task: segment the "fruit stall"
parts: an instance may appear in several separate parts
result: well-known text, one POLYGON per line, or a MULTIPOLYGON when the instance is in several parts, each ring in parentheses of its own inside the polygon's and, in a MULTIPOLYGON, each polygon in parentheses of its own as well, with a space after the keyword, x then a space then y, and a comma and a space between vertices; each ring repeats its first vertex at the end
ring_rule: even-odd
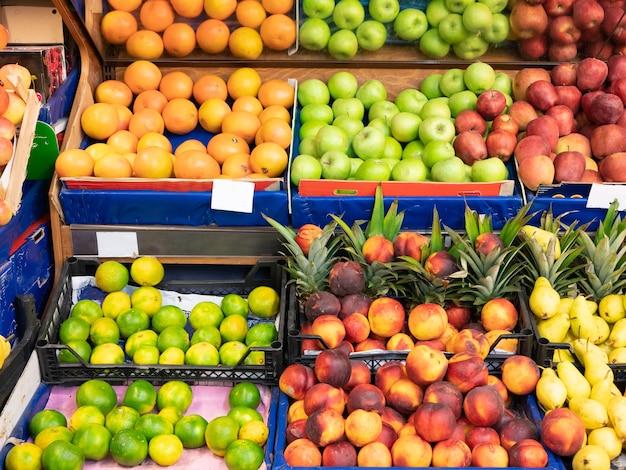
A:
POLYGON ((159 467, 239 469, 473 467, 545 468, 563 470, 624 468, 626 398, 626 226, 623 189, 626 150, 624 33, 626 4, 620 0, 37 0, 0 6, 0 170, 0 383, 0 460, 7 469, 159 467))

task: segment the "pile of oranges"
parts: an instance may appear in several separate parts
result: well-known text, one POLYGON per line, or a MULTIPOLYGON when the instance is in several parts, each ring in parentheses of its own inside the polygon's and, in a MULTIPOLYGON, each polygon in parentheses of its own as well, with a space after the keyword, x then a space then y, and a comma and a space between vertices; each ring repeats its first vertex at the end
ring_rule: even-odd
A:
POLYGON ((235 57, 250 60, 258 58, 265 47, 279 52, 289 49, 296 41, 296 24, 293 17, 294 0, 153 0, 145 2, 138 0, 107 0, 111 9, 103 16, 100 26, 101 35, 108 43, 125 48, 130 57, 145 59, 157 59, 166 53, 173 57, 180 58, 188 56, 197 48, 208 54, 217 54, 228 51, 235 57))
POLYGON ((164 72, 153 62, 141 59, 134 62, 125 69, 122 79, 111 79, 101 82, 94 91, 94 103, 86 107, 81 116, 82 131, 95 142, 84 149, 66 149, 56 159, 55 168, 60 177, 76 177, 93 176, 107 178, 166 178, 209 179, 222 177, 231 178, 270 178, 281 177, 287 168, 292 137, 291 114, 294 105, 295 89, 287 79, 263 79, 255 69, 246 66, 236 69, 225 78, 213 73, 204 73, 194 80, 187 72, 180 70, 164 72), (207 144, 193 137, 184 140, 174 148, 171 136, 192 136, 197 127, 212 135, 207 144))

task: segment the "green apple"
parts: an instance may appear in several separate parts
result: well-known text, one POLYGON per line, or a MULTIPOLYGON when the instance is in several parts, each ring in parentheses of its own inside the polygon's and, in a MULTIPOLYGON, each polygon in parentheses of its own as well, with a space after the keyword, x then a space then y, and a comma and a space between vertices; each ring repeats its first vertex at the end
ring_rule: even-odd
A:
POLYGON ((404 146, 401 159, 422 159, 423 153, 425 146, 420 140, 415 140, 408 143, 404 146))
POLYGON ((391 125, 391 121, 392 117, 401 111, 399 109, 395 103, 387 100, 380 100, 382 101, 377 101, 370 106, 367 116, 369 121, 373 120, 380 117, 384 118, 387 124, 391 125))
POLYGON ((375 159, 383 158, 386 143, 385 134, 379 129, 368 125, 359 131, 352 139, 352 148, 356 156, 364 160, 375 159))
POLYGON ((356 172, 360 165, 365 161, 360 158, 356 157, 352 157, 350 158, 351 168, 349 179, 354 178, 356 174, 356 172))
POLYGON ((357 40, 360 48, 367 51, 375 51, 384 46, 387 38, 387 30, 384 24, 374 20, 366 20, 357 27, 356 34, 357 40))
POLYGON ((355 175, 355 180, 382 181, 389 181, 391 177, 391 170, 387 162, 380 158, 373 159, 364 161, 357 169, 355 175))
POLYGON ((358 86, 358 82, 355 76, 350 71, 337 71, 330 76, 327 81, 327 85, 331 96, 333 99, 342 98, 350 98, 355 96, 358 86))
POLYGON ((463 90, 463 91, 456 93, 449 97, 448 102, 448 107, 450 108, 452 117, 456 118, 460 112, 466 109, 475 109, 477 100, 477 95, 470 90, 463 90))
POLYGON ((422 119, 416 114, 404 111, 396 114, 392 118, 390 127, 391 131, 391 136, 401 143, 407 143, 416 140, 419 134, 418 132, 422 119))
POLYGON ((440 97, 444 96, 439 87, 440 81, 443 76, 443 73, 432 73, 425 77, 420 85, 420 91, 429 99, 440 97))
POLYGON ((317 18, 307 18, 302 23, 300 27, 298 36, 299 40, 299 45, 306 50, 315 51, 321 51, 327 47, 331 34, 330 26, 323 19, 317 18))
POLYGON ((301 124, 298 133, 299 139, 302 140, 309 137, 315 139, 318 131, 328 123, 321 121, 311 120, 301 124))
POLYGON ((442 140, 452 142, 456 134, 454 123, 451 118, 439 116, 432 116, 423 120, 419 128, 419 139, 426 145, 433 140, 442 140))
POLYGON ((492 88, 495 81, 495 71, 491 65, 485 62, 477 61, 469 65, 466 69, 464 75, 464 80, 467 88, 478 95, 487 90, 492 88))
POLYGON ((441 20, 450 14, 451 12, 447 7, 444 0, 433 0, 428 3, 425 12, 429 25, 433 28, 437 28, 441 20))
POLYGON ((452 156, 453 157, 438 161, 431 167, 431 177, 433 181, 442 182, 464 182, 466 179, 466 171, 464 162, 458 157, 452 156))
POLYGON ((475 0, 445 0, 445 4, 448 10, 454 13, 463 13, 467 7, 475 2, 475 0))
POLYGON ((508 170, 504 162, 499 158, 488 158, 483 160, 479 160, 473 163, 471 167, 471 179, 475 182, 490 182, 507 180, 509 176, 508 170))
POLYGON ((297 90, 297 98, 298 102, 302 107, 308 104, 328 104, 330 101, 330 94, 327 86, 325 82, 316 78, 309 78, 298 83, 297 90))
POLYGON ((455 156, 455 151, 451 142, 444 140, 435 139, 426 144, 423 150, 421 159, 427 168, 431 168, 436 162, 442 160, 455 156))
POLYGON ((359 120, 363 120, 365 113, 365 108, 361 100, 355 97, 350 98, 338 98, 333 101, 331 107, 335 118, 344 115, 355 118, 359 120))
POLYGON ((387 99, 387 91, 384 84, 379 79, 369 79, 358 87, 355 96, 362 102, 365 109, 368 110, 375 102, 385 100, 387 99))
MULTIPOLYGON (((358 41, 354 32, 348 29, 339 29, 331 35, 327 47, 329 55, 334 59, 339 60, 348 60, 353 58, 358 52, 358 41)), ((358 0, 346 0, 349 1, 356 1, 358 4, 358 0)))
POLYGON ((303 106, 300 110, 300 122, 303 123, 312 120, 322 121, 330 124, 333 122, 334 116, 331 106, 327 104, 315 103, 310 103, 303 106))
POLYGON ((472 60, 482 56, 489 50, 489 43, 484 39, 480 33, 476 34, 470 34, 461 42, 452 46, 454 54, 458 57, 465 60, 472 60))
POLYGON ((393 168, 391 174, 391 179, 395 181, 412 181, 416 182, 425 181, 428 175, 428 170, 422 160, 418 159, 408 159, 397 162, 393 168))
POLYGON ((420 117, 423 119, 436 116, 442 117, 451 118, 452 114, 448 104, 450 98, 446 97, 438 97, 436 98, 430 99, 425 103, 420 112, 420 117))
POLYGON ((457 44, 467 37, 468 33, 463 24, 462 16, 457 13, 452 13, 445 18, 441 20, 437 29, 441 38, 450 44, 457 44))
POLYGON ((417 8, 405 8, 398 13, 393 23, 393 30, 397 37, 406 41, 415 41, 421 38, 428 28, 428 21, 425 13, 417 8))
POLYGON ((504 14, 500 13, 493 14, 493 19, 491 27, 486 30, 482 32, 482 36, 488 43, 493 44, 498 44, 506 41, 509 35, 510 31, 510 25, 508 17, 504 14))
POLYGON ((318 130, 315 138, 316 142, 316 155, 322 155, 329 150, 339 150, 345 153, 348 148, 348 137, 343 129, 332 125, 325 125, 318 130))
POLYGON ((467 88, 464 81, 464 71, 459 68, 452 67, 445 71, 442 78, 439 84, 440 89, 444 95, 448 97, 467 88))
POLYGON ((300 140, 298 146, 298 154, 304 154, 311 155, 317 158, 319 157, 317 154, 317 148, 314 137, 307 137, 300 140))
POLYGON ((305 154, 300 154, 294 158, 291 165, 290 174, 290 179, 293 185, 299 186, 301 179, 320 179, 322 175, 322 165, 319 159, 313 156, 305 154))
POLYGON ((308 17, 312 18, 325 19, 331 17, 335 6, 334 0, 302 0, 302 10, 304 14, 308 17))
POLYGON ((507 74, 503 72, 497 72, 495 75, 493 84, 490 89, 495 89, 500 91, 507 96, 511 97, 512 93, 512 81, 511 77, 507 74))
POLYGON ((370 0, 368 4, 368 11, 372 19, 373 19, 381 23, 390 23, 394 21, 400 10, 400 5, 398 0, 370 0))
POLYGON ((385 147, 383 155, 383 158, 387 158, 392 159, 399 160, 402 158, 403 148, 401 143, 397 141, 394 137, 390 136, 385 136, 385 147))
POLYGON ((419 42, 419 48, 422 53, 428 57, 435 59, 441 59, 448 55, 451 45, 441 38, 437 29, 429 29, 424 33, 419 42))
POLYGON ((357 118, 346 115, 340 115, 335 118, 332 123, 335 126, 339 127, 344 130, 350 139, 364 127, 364 124, 362 120, 357 118))
POLYGON ((424 93, 415 88, 405 88, 397 94, 394 102, 400 111, 412 112, 416 114, 419 114, 424 104, 428 99, 424 93))
POLYGON ((391 135, 391 131, 389 125, 384 118, 379 117, 369 121, 367 125, 373 127, 377 128, 382 131, 384 135, 389 136, 391 135))
POLYGON ((334 25, 341 29, 354 30, 365 20, 365 9, 359 0, 340 0, 335 5, 332 16, 334 25))
POLYGON ((464 28, 471 33, 482 33, 491 28, 493 21, 493 14, 487 5, 480 3, 470 3, 462 14, 464 28))
POLYGON ((345 152, 338 150, 329 150, 320 156, 320 162, 322 166, 322 178, 326 179, 345 180, 350 176, 352 165, 350 159, 345 152))
POLYGON ((502 12, 506 8, 508 4, 508 0, 476 0, 480 3, 482 3, 488 6, 492 13, 494 14, 502 12))

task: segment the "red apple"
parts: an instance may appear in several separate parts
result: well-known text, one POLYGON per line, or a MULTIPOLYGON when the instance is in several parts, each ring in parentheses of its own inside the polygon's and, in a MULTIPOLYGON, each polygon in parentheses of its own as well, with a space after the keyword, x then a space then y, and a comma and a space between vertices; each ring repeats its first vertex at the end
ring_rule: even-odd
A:
POLYGON ((515 120, 518 125, 518 131, 525 131, 529 122, 534 119, 538 117, 538 113, 532 105, 524 100, 519 101, 515 101, 509 106, 508 110, 508 114, 515 120))
POLYGON ((519 127, 518 123, 514 120, 510 114, 506 113, 502 113, 494 118, 492 121, 492 131, 499 130, 503 130, 508 132, 516 136, 519 131, 519 127))
POLYGON ((528 157, 535 155, 544 155, 549 156, 551 149, 549 142, 542 135, 532 135, 522 138, 518 143, 514 152, 515 157, 518 163, 520 163, 528 157))
POLYGON ((453 144, 456 155, 463 160, 466 164, 471 165, 476 161, 487 158, 487 148, 483 135, 476 131, 469 130, 459 133, 456 137, 453 144))
POLYGON ((559 136, 567 135, 576 130, 576 126, 575 119, 573 111, 568 106, 562 105, 556 105, 546 111, 546 115, 553 117, 557 122, 558 127, 559 131, 559 136))
POLYGON ((490 132, 485 139, 487 149, 488 157, 496 157, 501 159, 505 162, 509 160, 513 153, 517 144, 517 139, 516 135, 502 129, 490 132))
POLYGON ((602 88, 608 75, 608 67, 607 63, 594 57, 587 57, 582 59, 578 66, 577 87, 584 93, 590 91, 598 90, 602 88))
POLYGON ((573 44, 580 40, 581 35, 581 31, 576 25, 572 16, 568 15, 562 15, 553 19, 550 23, 548 33, 551 41, 563 44, 573 44))
POLYGON ((520 1, 514 3, 510 11, 509 17, 511 30, 517 39, 525 39, 542 36, 547 29, 548 25, 548 16, 543 4, 531 4, 524 1, 520 1))
POLYGON ((623 104, 626 105, 626 78, 619 78, 611 82, 607 90, 610 93, 617 95, 621 99, 623 104))
POLYGON ((567 181, 572 182, 577 182, 581 180, 585 167, 586 162, 583 154, 576 151, 565 151, 557 154, 554 160, 555 173, 554 177, 554 181, 558 183, 567 181))
POLYGON ((624 110, 624 104, 619 96, 612 93, 602 93, 592 99, 590 107, 586 113, 591 122, 599 125, 616 123, 624 110))
POLYGON ((574 60, 578 56, 579 50, 577 42, 569 43, 552 42, 549 46, 548 51, 548 57, 550 61, 561 62, 574 60))
POLYGON ((564 62, 556 65, 550 72, 552 84, 556 86, 571 85, 576 85, 577 73, 577 63, 568 62, 564 62))
POLYGON ((591 29, 601 24, 604 19, 604 9, 601 4, 594 0, 579 0, 573 3, 572 15, 574 22, 580 30, 591 29))
POLYGON ((514 101, 518 102, 520 101, 527 100, 526 91, 531 84, 539 80, 543 80, 551 82, 550 72, 543 68, 537 68, 525 67, 516 72, 512 81, 512 89, 514 101))
POLYGON ((569 15, 572 11, 572 7, 575 0, 546 0, 543 4, 545 10, 548 15, 555 17, 565 15, 569 15))
POLYGON ((476 111, 487 121, 491 121, 505 110, 507 104, 505 95, 499 90, 492 89, 485 91, 478 96, 476 104, 476 111))
POLYGON ((563 85, 561 86, 555 86, 555 90, 558 96, 557 105, 564 105, 569 107, 576 116, 580 108, 580 104, 582 96, 582 92, 574 85, 563 85))
POLYGON ((616 124, 607 124, 605 125, 598 126, 591 131, 590 139, 592 154, 596 159, 601 159, 612 153, 626 151, 626 129, 616 124))
POLYGON ((626 43, 626 18, 624 14, 623 4, 622 6, 613 6, 604 9, 604 18, 602 22, 602 28, 605 34, 612 39, 612 41, 618 44, 622 44, 626 43))
POLYGON ((557 147, 559 136, 559 128, 558 123, 555 118, 547 114, 545 114, 530 122, 527 127, 526 134, 528 136, 539 135, 544 137, 550 146, 550 151, 554 151, 557 147))
POLYGON ((517 46, 518 52, 521 58, 528 61, 539 60, 547 55, 549 47, 548 37, 544 33, 527 38, 521 38, 517 40, 517 46))
POLYGON ((612 83, 621 78, 626 78, 626 56, 620 55, 612 55, 608 60, 607 64, 608 66, 608 74, 607 78, 610 83, 612 83))
POLYGON ((606 60, 616 53, 616 46, 612 42, 605 38, 606 39, 598 39, 592 42, 586 43, 584 49, 584 57, 593 57, 602 60, 606 60))
POLYGON ((5 117, 0 115, 0 136, 12 141, 14 137, 16 132, 16 128, 14 123, 5 117))
POLYGON ((467 130, 473 130, 478 132, 482 135, 487 131, 487 125, 485 120, 477 110, 473 109, 465 109, 460 112, 455 119, 455 128, 457 134, 467 130))

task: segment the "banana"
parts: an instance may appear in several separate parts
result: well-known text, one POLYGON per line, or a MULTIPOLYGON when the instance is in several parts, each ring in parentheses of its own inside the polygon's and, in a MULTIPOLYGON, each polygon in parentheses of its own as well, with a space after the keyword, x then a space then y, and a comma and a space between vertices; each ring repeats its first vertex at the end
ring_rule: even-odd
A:
POLYGON ((623 440, 626 439, 626 397, 622 395, 617 396, 613 396, 609 401, 607 409, 608 418, 618 437, 623 440))
POLYGON ((572 470, 594 470, 609 469, 611 466, 610 458, 606 450, 599 446, 586 444, 577 452, 572 459, 572 470))
POLYGON ((546 411, 562 407, 567 399, 567 389, 562 381, 558 377, 553 368, 544 368, 540 377, 536 385, 536 395, 539 402, 546 411))
POLYGON ((587 430, 591 430, 607 426, 609 422, 607 411, 605 407, 601 403, 590 398, 579 397, 570 398, 568 405, 569 409, 575 412, 582 420, 587 430))
POLYGON ((553 249, 553 255, 555 260, 559 258, 561 254, 561 250, 559 241, 556 235, 553 233, 543 229, 529 225, 524 225, 521 230, 530 238, 535 239, 544 252, 548 253, 553 249))
POLYGON ((564 384, 567 390, 567 395, 569 400, 575 397, 580 397, 589 398, 591 391, 591 386, 584 376, 572 362, 565 361, 563 362, 559 362, 556 367, 558 377, 564 384))

